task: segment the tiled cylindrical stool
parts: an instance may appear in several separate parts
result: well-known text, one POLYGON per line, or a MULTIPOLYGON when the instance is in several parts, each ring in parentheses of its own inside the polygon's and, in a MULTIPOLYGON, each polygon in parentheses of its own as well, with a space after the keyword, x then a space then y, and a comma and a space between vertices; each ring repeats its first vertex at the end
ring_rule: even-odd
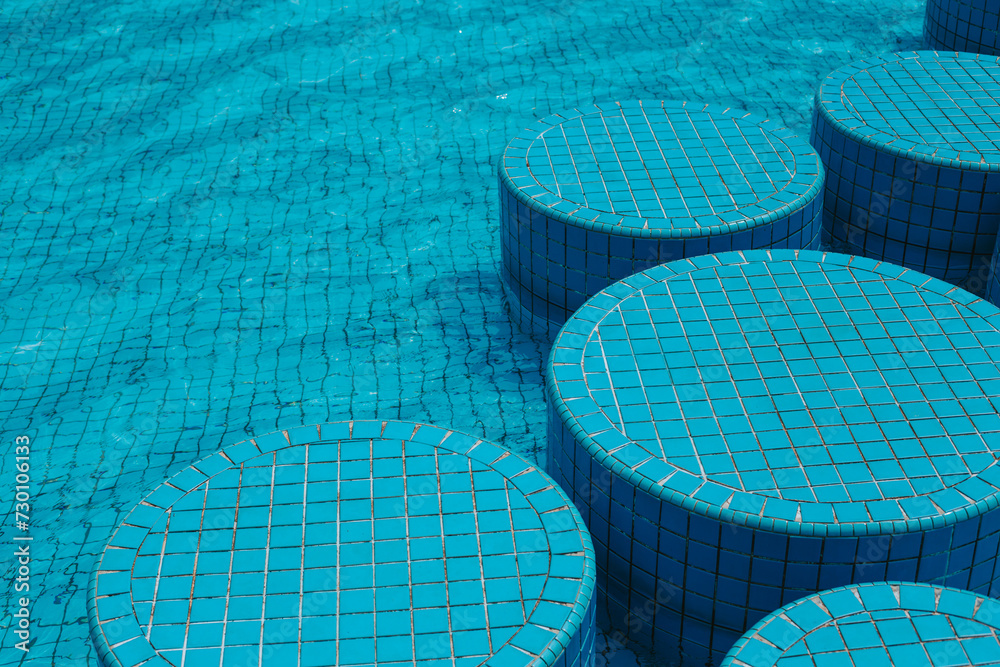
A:
POLYGON ((118 527, 94 570, 89 609, 91 636, 105 666, 162 665, 421 665, 590 665, 593 659, 593 552, 579 514, 550 478, 516 455, 478 439, 431 426, 396 422, 355 421, 297 428, 232 445, 173 476, 144 499, 118 527))
POLYGON ((924 28, 924 40, 926 48, 935 50, 971 52, 992 55, 1000 55, 1000 5, 994 0, 928 0, 924 28))
POLYGON ((707 105, 678 102, 621 102, 568 111, 537 122, 509 143, 499 166, 503 279, 515 320, 527 327, 555 332, 588 297, 617 280, 664 261, 724 250, 818 247, 821 219, 823 172, 817 154, 807 142, 774 123, 743 112, 707 105))
POLYGON ((710 655, 718 660, 750 625, 783 604, 823 588, 887 578, 926 581, 994 594, 1000 519, 1000 414, 1000 309, 954 286, 907 269, 859 257, 811 251, 772 250, 712 255, 671 262, 624 279, 592 298, 567 322, 554 344, 547 372, 550 428, 548 470, 574 499, 590 529, 597 555, 599 604, 606 602, 611 624, 671 652, 677 647, 696 665, 710 655))
POLYGON ((812 595, 785 606, 764 618, 741 638, 722 662, 722 667, 787 667, 825 665, 879 667, 906 666, 994 666, 1000 663, 1000 601, 959 589, 907 582, 881 582, 840 587, 812 595))
POLYGON ((817 95, 812 138, 827 168, 823 223, 824 238, 835 249, 893 262, 966 287, 977 294, 983 294, 1000 216, 1000 58, 961 53, 913 52, 878 56, 838 69, 825 80, 817 95))

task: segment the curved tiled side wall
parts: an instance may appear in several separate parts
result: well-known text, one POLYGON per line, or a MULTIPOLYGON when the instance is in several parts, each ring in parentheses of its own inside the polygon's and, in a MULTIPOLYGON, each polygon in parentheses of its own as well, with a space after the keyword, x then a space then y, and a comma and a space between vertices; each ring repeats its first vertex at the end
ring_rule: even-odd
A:
POLYGON ((993 55, 1000 55, 1000 5, 994 0, 928 0, 924 26, 924 43, 927 48, 937 50, 972 52, 993 55))
POLYGON ((657 238, 622 236, 595 229, 585 229, 533 207, 519 197, 517 188, 501 173, 500 180, 502 260, 502 277, 514 318, 525 328, 545 330, 554 335, 566 320, 590 297, 618 280, 661 263, 692 256, 728 251, 772 248, 819 249, 823 197, 818 196, 806 205, 770 223, 739 232, 689 238, 657 238))
POLYGON ((879 150, 841 132, 821 108, 817 107, 814 116, 812 141, 827 168, 826 190, 824 204, 823 240, 838 250, 898 264, 959 285, 981 296, 985 290, 990 258, 1000 223, 1000 174, 937 165, 879 150))
POLYGON ((581 625, 573 635, 562 653, 560 653, 553 663, 553 667, 592 667, 595 653, 596 607, 596 598, 592 595, 583 617, 581 625))
POLYGON ((994 250, 990 265, 989 273, 989 277, 984 298, 995 305, 1000 305, 1000 237, 997 238, 997 246, 994 250))
POLYGON ((606 611, 612 628, 641 643, 652 641, 656 648, 701 663, 706 659, 720 660, 745 631, 777 608, 816 591, 852 583, 894 580, 926 582, 962 588, 986 595, 1000 593, 996 569, 1000 532, 1000 512, 998 508, 949 526, 909 533, 834 537, 785 534, 723 522, 659 498, 597 462, 566 427, 560 414, 550 408, 548 470, 576 504, 591 532, 597 561, 597 596, 600 614, 606 611))

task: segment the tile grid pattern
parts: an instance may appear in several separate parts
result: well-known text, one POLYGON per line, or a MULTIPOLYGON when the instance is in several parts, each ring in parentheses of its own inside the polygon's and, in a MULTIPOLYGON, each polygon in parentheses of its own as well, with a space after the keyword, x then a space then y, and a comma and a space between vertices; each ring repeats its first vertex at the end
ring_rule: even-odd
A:
POLYGON ((707 253, 756 248, 818 248, 823 171, 814 152, 803 140, 768 121, 715 106, 657 102, 624 102, 565 112, 540 120, 510 142, 500 164, 499 179, 503 282, 514 318, 523 326, 553 333, 587 298, 617 280, 665 261, 707 253))
POLYGON ((915 52, 874 57, 839 69, 825 80, 817 95, 811 139, 827 169, 822 238, 836 250, 882 259, 941 278, 983 295, 989 274, 989 264, 1000 223, 1000 102, 1000 62, 994 57, 949 53, 915 52))
POLYGON ((403 423, 355 422, 306 427, 234 445, 182 472, 148 496, 117 531, 97 568, 91 617, 93 636, 104 664, 234 665, 281 663, 307 665, 341 664, 474 666, 489 660, 584 667, 593 657, 592 551, 579 516, 553 482, 518 457, 480 440, 432 427, 403 423))
POLYGON ((924 43, 927 48, 935 50, 969 52, 993 55, 1000 55, 1000 6, 991 0, 928 0, 924 28, 924 43))
MULTIPOLYGON (((37 624, 29 657, 43 665, 97 664, 86 618, 89 570, 119 522, 149 488, 227 443, 294 425, 350 418, 405 419, 463 428, 534 459, 544 454, 545 429, 543 365, 550 344, 511 327, 498 274, 496 160, 509 140, 535 118, 597 99, 629 99, 659 94, 739 105, 808 134, 814 85, 831 70, 854 57, 858 43, 876 53, 917 41, 926 0, 850 3, 828 0, 782 0, 766 3, 626 3, 609 12, 604 0, 558 3, 470 1, 439 7, 384 0, 339 3, 3 0, 0 24, 4 95, 0 104, 4 177, 0 178, 4 242, 0 248, 0 400, 6 433, 31 435, 40 498, 33 514, 32 617, 37 624), (821 34, 841 34, 846 25, 851 38, 819 43, 821 34)), ((14 610, 20 595, 9 585, 0 594, 0 608, 14 610)), ((0 457, 0 479, 15 475, 14 457, 0 457)), ((17 640, 13 623, 1 631, 6 652, 17 640)), ((605 647, 619 661, 629 651, 605 647)))
MULTIPOLYGON (((937 357, 947 353, 943 341, 952 336, 958 347, 954 370, 960 373, 967 364, 984 372, 997 361, 997 309, 947 284, 913 272, 862 258, 808 252, 758 251, 674 262, 628 278, 595 297, 569 321, 554 346, 547 377, 550 395, 548 469, 578 504, 591 531, 597 555, 599 600, 613 627, 630 628, 631 636, 667 652, 698 658, 721 655, 752 623, 782 604, 821 589, 853 582, 887 579, 920 580, 962 587, 988 594, 996 592, 1000 513, 995 502, 1000 486, 997 467, 968 449, 975 477, 958 457, 934 474, 916 463, 903 475, 911 484, 883 483, 881 493, 871 497, 860 482, 856 498, 833 495, 819 504, 800 494, 794 474, 772 475, 780 490, 755 489, 751 494, 715 479, 723 475, 718 438, 698 434, 707 474, 683 469, 683 436, 670 441, 664 454, 622 431, 598 404, 619 379, 640 376, 608 355, 606 363, 622 373, 605 380, 583 356, 588 340, 612 312, 641 328, 634 339, 615 337, 651 369, 668 365, 670 375, 679 383, 687 370, 677 356, 691 354, 671 337, 662 338, 663 349, 651 348, 640 332, 649 311, 697 312, 702 306, 664 301, 678 282, 678 297, 691 293, 689 276, 707 268, 723 273, 734 264, 754 275, 747 280, 765 295, 782 288, 787 304, 809 303, 792 279, 797 274, 819 277, 849 269, 861 277, 855 286, 837 285, 837 295, 865 294, 872 304, 852 312, 856 322, 831 309, 831 335, 824 339, 808 332, 809 315, 803 312, 763 313, 734 286, 693 290, 703 297, 740 303, 745 321, 765 319, 765 325, 743 335, 769 344, 750 351, 763 357, 754 364, 765 370, 764 381, 737 382, 738 392, 757 403, 747 417, 764 422, 780 403, 782 378, 772 374, 781 354, 761 363, 776 348, 796 359, 796 344, 787 337, 803 322, 802 335, 816 351, 840 349, 859 388, 835 392, 827 405, 850 420, 864 404, 881 413, 883 401, 898 401, 875 384, 868 363, 905 352, 908 360, 895 370, 922 367, 924 353, 897 335, 902 350, 872 338, 873 350, 850 350, 849 328, 879 325, 872 313, 885 312, 887 321, 937 322, 945 333, 921 332, 937 357), (902 310, 895 314, 882 289, 888 280, 901 284, 892 292, 902 310), (771 396, 774 402, 761 409, 761 398, 771 396), (649 303, 639 308, 640 293, 649 303), (898 500, 880 500, 888 492, 898 500)), ((992 385, 964 384, 944 366, 944 376, 928 392, 949 384, 963 396, 957 402, 940 394, 899 396, 905 410, 930 405, 944 417, 937 428, 953 428, 960 450, 973 441, 957 434, 976 432, 951 420, 951 409, 965 404, 986 432, 997 427, 992 385)), ((840 457, 858 446, 863 454, 879 450, 877 439, 849 446, 842 436, 867 430, 848 428, 823 429, 819 437, 788 429, 796 454, 826 440, 834 465, 816 462, 807 469, 823 476, 857 474, 858 463, 840 457)), ((749 428, 734 428, 726 440, 748 457, 763 456, 770 465, 785 465, 771 454, 786 454, 789 442, 777 439, 781 431, 748 438, 749 428)), ((654 422, 673 437, 681 420, 672 391, 661 389, 648 393, 659 401, 627 417, 635 423, 654 422)), ((710 330, 692 320, 690 347, 711 357, 710 330)), ((733 401, 725 394, 722 401, 691 395, 691 402, 720 409, 733 401)), ((716 335, 740 333, 723 319, 716 335)), ((924 432, 926 446, 940 446, 936 433, 924 432)), ((813 287, 818 306, 829 296, 821 287, 813 287)), ((809 373, 797 368, 790 379, 804 383, 809 373)), ((885 479, 877 461, 862 465, 885 479)), ((821 419, 823 402, 811 406, 813 415, 821 419)), ((728 337, 726 349, 740 355, 739 347, 728 337)), ((900 391, 907 385, 889 371, 900 391)), ((760 483, 751 472, 745 482, 760 483)), ((841 479, 829 489, 845 488, 841 479)), ((629 402, 619 401, 624 416, 629 402)))
POLYGON ((812 595, 775 611, 760 621, 738 641, 722 662, 722 667, 812 667, 816 665, 864 665, 868 667, 889 667, 906 664, 945 667, 960 665, 990 666, 1000 664, 1000 601, 958 589, 903 582, 881 582, 841 587, 812 595))

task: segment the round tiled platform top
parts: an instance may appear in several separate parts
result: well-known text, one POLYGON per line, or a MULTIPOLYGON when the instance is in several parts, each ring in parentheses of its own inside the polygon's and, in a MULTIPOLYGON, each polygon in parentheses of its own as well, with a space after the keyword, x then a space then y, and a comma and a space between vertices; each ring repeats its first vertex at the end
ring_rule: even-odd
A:
POLYGON ((818 93, 818 109, 853 138, 867 145, 899 155, 909 155, 931 163, 988 171, 1000 171, 1000 57, 965 53, 923 51, 877 56, 838 69, 825 80, 818 93))
POLYGON ((939 667, 1000 665, 1000 601, 962 590, 915 583, 881 582, 840 587, 806 597, 782 608, 762 619, 736 643, 722 663, 722 667, 798 667, 806 665, 861 665, 873 667, 904 665, 939 667))
POLYGON ((823 174, 819 157, 807 142, 774 123, 746 113, 715 106, 676 102, 620 102, 564 112, 538 121, 509 144, 501 161, 501 174, 517 197, 531 207, 575 225, 622 235, 680 238, 726 233, 772 222, 809 203, 821 189, 823 174))
POLYGON ((398 664, 443 658, 449 665, 478 665, 490 658, 504 664, 551 664, 581 625, 594 582, 593 551, 580 516, 551 479, 516 455, 471 437, 430 426, 396 422, 345 422, 298 428, 231 446, 174 476, 149 495, 120 525, 100 559, 94 584, 96 604, 91 613, 92 632, 125 665, 222 664, 243 664, 262 654, 265 664, 398 664))
POLYGON ((631 276, 593 297, 563 326, 549 359, 548 380, 550 399, 570 429, 598 461, 658 496, 707 515, 780 532, 833 535, 907 531, 942 525, 998 505, 1000 430, 1000 310, 964 291, 919 273, 858 257, 809 251, 775 250, 720 254, 677 261, 631 276))

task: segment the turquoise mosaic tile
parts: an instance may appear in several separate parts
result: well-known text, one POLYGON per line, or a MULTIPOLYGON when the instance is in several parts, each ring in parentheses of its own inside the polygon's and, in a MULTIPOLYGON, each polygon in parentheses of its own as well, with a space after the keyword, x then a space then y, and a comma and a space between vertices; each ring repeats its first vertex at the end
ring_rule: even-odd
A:
MULTIPOLYGON (((545 455, 544 362, 551 342, 511 327, 499 272, 497 162, 509 140, 537 118, 599 100, 678 98, 744 109, 808 136, 813 91, 822 76, 844 63, 893 48, 918 48, 926 0, 717 2, 623 3, 466 0, 448 3, 189 0, 171 1, 3 0, 0 4, 1 118, 0 271, 0 399, 8 448, 19 434, 32 437, 32 635, 27 657, 15 650, 19 593, 9 586, 0 591, 0 664, 98 665, 87 622, 87 579, 113 531, 149 489, 224 445, 294 425, 345 419, 401 419, 466 429, 534 460, 545 455)), ((616 637, 597 633, 597 667, 629 665, 630 653, 616 637)), ((14 479, 15 458, 2 456, 0 479, 14 479)), ((670 661, 642 656, 642 666, 670 661)))
POLYGON ((761 620, 737 642, 722 662, 722 667, 813 667, 837 666, 891 667, 898 664, 918 667, 1000 666, 1000 601, 959 589, 906 582, 880 582, 841 587, 812 595, 778 609, 761 620))
POLYGON ((757 248, 818 248, 823 169, 812 146, 779 124, 744 112, 711 105, 680 102, 612 102, 563 112, 536 122, 509 143, 499 165, 503 275, 514 318, 525 325, 554 333, 583 301, 616 280, 664 261, 711 252, 757 248))
POLYGON ((233 445, 177 474, 147 496, 116 530, 93 572, 90 612, 91 634, 104 666, 244 664, 352 665, 531 665, 585 666, 594 661, 593 550, 579 514, 553 480, 520 457, 481 440, 436 427, 404 422, 348 422, 304 427, 233 445))
POLYGON ((817 94, 812 139, 827 169, 822 236, 837 250, 893 262, 960 285, 981 296, 985 292, 990 260, 1000 223, 1000 59, 994 56, 927 51, 880 55, 837 69, 823 82, 817 94))
POLYGON ((860 257, 803 250, 762 250, 697 257, 668 263, 624 279, 591 298, 562 328, 549 359, 549 471, 580 507, 596 545, 599 599, 613 626, 628 628, 631 637, 688 660, 719 659, 750 625, 779 606, 823 588, 888 578, 958 586, 989 595, 999 591, 995 570, 1000 529, 1000 480, 995 463, 1000 431, 1000 310, 965 291, 909 269, 860 257))
POLYGON ((970 52, 992 55, 1000 55, 1000 6, 993 0, 927 0, 924 28, 924 40, 926 48, 936 50, 970 52))

